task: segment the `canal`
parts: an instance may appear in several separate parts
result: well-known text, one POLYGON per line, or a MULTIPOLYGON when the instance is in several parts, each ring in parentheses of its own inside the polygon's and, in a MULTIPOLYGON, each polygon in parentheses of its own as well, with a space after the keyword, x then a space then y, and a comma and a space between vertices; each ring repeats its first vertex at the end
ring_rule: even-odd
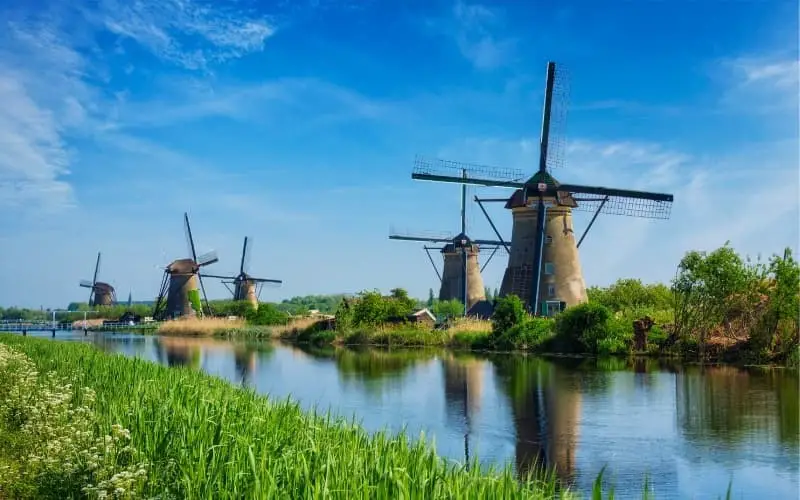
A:
POLYGON ((519 355, 478 355, 437 350, 317 349, 296 347, 278 343, 236 343, 219 340, 116 334, 58 332, 57 339, 90 342, 100 349, 139 357, 171 366, 186 366, 204 371, 276 398, 292 397, 307 409, 329 410, 346 417, 355 416, 367 430, 404 428, 415 437, 424 432, 442 456, 461 461, 476 457, 485 464, 511 464, 518 470, 527 470, 535 462, 555 466, 562 481, 581 491, 590 491, 594 479, 604 466, 618 498, 640 498, 645 477, 657 499, 723 498, 731 480, 734 498, 784 499, 798 498, 800 458, 800 414, 797 371, 688 366, 657 361, 545 359, 519 355))

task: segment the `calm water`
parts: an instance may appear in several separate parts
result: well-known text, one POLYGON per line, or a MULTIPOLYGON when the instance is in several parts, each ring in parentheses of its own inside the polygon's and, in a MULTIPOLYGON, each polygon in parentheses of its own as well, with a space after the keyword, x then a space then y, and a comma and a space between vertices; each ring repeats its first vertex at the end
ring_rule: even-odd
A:
POLYGON ((731 478, 734 498, 798 499, 800 457, 799 379, 797 372, 671 365, 657 362, 547 360, 517 355, 480 356, 436 351, 400 351, 329 349, 302 349, 281 344, 239 344, 207 339, 186 339, 117 334, 90 334, 59 332, 58 339, 88 341, 101 349, 172 365, 187 365, 280 398, 291 396, 307 408, 331 409, 345 416, 355 415, 368 430, 405 428, 416 437, 421 431, 433 438, 440 454, 458 461, 477 456, 485 463, 512 463, 517 470, 529 468, 534 460, 556 466, 563 481, 584 492, 605 464, 618 498, 641 498, 643 479, 647 475, 657 498, 723 498, 731 478))

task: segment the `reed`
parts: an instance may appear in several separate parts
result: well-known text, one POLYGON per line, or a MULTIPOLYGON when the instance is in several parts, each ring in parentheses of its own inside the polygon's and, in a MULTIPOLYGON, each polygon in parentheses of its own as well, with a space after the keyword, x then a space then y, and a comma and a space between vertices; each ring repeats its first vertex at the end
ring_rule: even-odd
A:
POLYGON ((310 317, 301 317, 290 320, 286 325, 279 325, 271 326, 270 328, 274 337, 283 338, 297 334, 308 329, 320 321, 320 318, 310 317))
POLYGON ((245 328, 245 321, 240 319, 230 320, 223 318, 186 318, 167 321, 160 324, 157 331, 158 334, 167 335, 206 336, 220 335, 230 330, 245 328))
POLYGON ((139 359, 101 353, 88 345, 0 335, 0 341, 27 355, 40 371, 68 378, 73 387, 92 387, 96 392, 97 424, 102 428, 117 424, 129 430, 131 444, 149 465, 142 489, 144 497, 207 498, 516 498, 574 498, 570 491, 558 488, 554 479, 518 481, 509 467, 482 469, 475 462, 471 468, 443 461, 423 439, 412 442, 403 433, 394 436, 381 432, 371 435, 351 421, 327 415, 305 413, 292 401, 274 402, 203 373, 183 368, 168 368, 139 359))
POLYGON ((488 320, 483 320, 476 317, 465 317, 463 318, 457 318, 454 322, 448 329, 448 331, 452 336, 459 333, 490 333, 492 330, 492 323, 488 320))

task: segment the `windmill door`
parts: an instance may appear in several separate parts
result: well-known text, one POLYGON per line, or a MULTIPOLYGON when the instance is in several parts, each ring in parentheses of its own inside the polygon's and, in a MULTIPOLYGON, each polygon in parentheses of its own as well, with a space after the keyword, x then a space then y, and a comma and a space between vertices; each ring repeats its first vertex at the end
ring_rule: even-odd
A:
POLYGON ((544 314, 548 317, 552 317, 561 312, 562 308, 562 301, 546 301, 544 305, 544 314))

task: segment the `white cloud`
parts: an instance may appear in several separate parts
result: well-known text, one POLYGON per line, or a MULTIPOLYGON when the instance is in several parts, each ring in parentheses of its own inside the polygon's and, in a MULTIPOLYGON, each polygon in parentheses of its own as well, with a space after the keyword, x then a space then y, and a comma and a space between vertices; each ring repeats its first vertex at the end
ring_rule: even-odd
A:
POLYGON ((721 98, 721 103, 731 109, 760 113, 776 113, 791 114, 796 121, 800 92, 800 66, 796 53, 789 55, 784 54, 752 55, 724 59, 718 63, 717 70, 726 89, 721 98))
POLYGON ((135 41, 165 60, 190 68, 200 68, 261 49, 275 29, 264 20, 221 8, 212 9, 187 0, 170 0, 166 2, 142 1, 121 4, 108 0, 100 3, 94 11, 78 6, 60 5, 33 12, 0 9, 5 20, 0 33, 0 146, 0 205, 25 210, 52 211, 75 205, 77 197, 68 179, 77 155, 67 147, 72 137, 83 136, 99 138, 95 135, 114 128, 125 93, 108 96, 104 87, 108 79, 105 62, 119 54, 104 53, 95 45, 94 38, 105 29, 135 41))
POLYGON ((267 38, 274 34, 275 27, 265 19, 252 17, 217 4, 212 8, 190 0, 181 0, 118 2, 114 0, 101 1, 99 12, 92 17, 115 35, 131 39, 160 58, 192 70, 207 68, 210 64, 241 57, 247 53, 261 51, 267 38))
POLYGON ((83 69, 83 60, 77 53, 62 45, 54 32, 39 27, 26 32, 16 25, 9 23, 9 28, 1 38, 5 47, 0 53, 0 146, 3 152, 0 156, 0 206, 53 211, 72 205, 74 200, 71 186, 66 181, 72 156, 68 150, 64 138, 65 131, 84 120, 86 110, 80 100, 87 94, 77 76, 83 69))
POLYGON ((250 84, 217 84, 180 79, 166 85, 165 98, 141 102, 122 100, 117 103, 115 128, 169 126, 202 118, 217 117, 283 125, 284 120, 277 117, 305 115, 302 127, 317 126, 343 120, 389 118, 395 108, 391 104, 378 102, 348 89, 315 78, 280 78, 265 82, 250 84))
POLYGON ((427 26, 451 38, 456 44, 462 55, 472 63, 474 67, 480 70, 491 70, 507 64, 511 61, 516 44, 516 39, 501 35, 505 28, 505 20, 502 12, 477 3, 467 3, 461 0, 456 0, 447 18, 427 21, 427 26))

